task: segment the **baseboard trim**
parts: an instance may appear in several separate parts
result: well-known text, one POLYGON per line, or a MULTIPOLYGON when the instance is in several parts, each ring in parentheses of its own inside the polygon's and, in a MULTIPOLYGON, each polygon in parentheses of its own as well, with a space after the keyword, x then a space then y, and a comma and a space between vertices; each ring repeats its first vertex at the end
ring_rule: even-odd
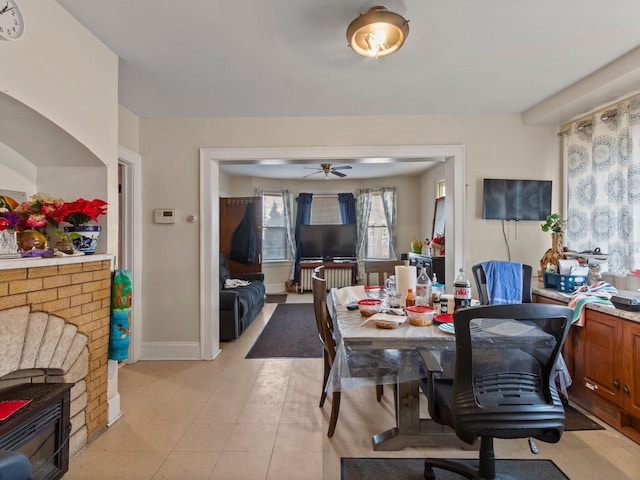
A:
POLYGON ((141 344, 141 360, 201 360, 200 342, 147 342, 141 344))

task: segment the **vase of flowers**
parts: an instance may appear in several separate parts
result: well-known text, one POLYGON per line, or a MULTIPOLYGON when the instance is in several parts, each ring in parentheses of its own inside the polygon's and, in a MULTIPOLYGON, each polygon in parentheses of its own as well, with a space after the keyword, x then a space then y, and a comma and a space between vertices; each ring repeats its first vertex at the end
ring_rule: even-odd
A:
POLYGON ((64 202, 60 209, 56 212, 56 220, 59 222, 66 222, 72 224, 69 226, 64 226, 63 231, 68 234, 74 233, 72 240, 74 249, 86 254, 94 254, 96 249, 101 226, 89 223, 96 222, 99 216, 106 214, 107 210, 107 203, 99 199, 95 199, 90 201, 81 198, 71 202, 64 202))
POLYGON ((31 196, 29 200, 20 204, 14 209, 14 213, 18 214, 21 219, 22 232, 18 236, 18 241, 20 248, 24 251, 30 251, 34 249, 42 251, 48 249, 48 239, 46 233, 47 226, 57 227, 58 223, 57 218, 57 213, 63 204, 63 200, 58 198, 54 198, 46 194, 37 194, 31 196))
POLYGON ((440 234, 435 236, 431 242, 432 251, 434 256, 445 256, 445 234, 440 234))

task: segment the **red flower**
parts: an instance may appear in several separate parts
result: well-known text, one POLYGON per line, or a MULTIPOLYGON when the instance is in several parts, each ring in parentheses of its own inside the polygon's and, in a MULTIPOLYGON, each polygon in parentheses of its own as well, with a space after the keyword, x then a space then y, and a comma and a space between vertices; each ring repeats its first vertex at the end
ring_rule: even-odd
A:
POLYGON ((88 223, 92 220, 96 222, 99 216, 106 214, 107 210, 107 203, 100 199, 96 199, 89 201, 81 198, 71 202, 65 202, 59 210, 57 210, 55 217, 56 221, 61 222, 65 221, 75 226, 84 225, 88 223))

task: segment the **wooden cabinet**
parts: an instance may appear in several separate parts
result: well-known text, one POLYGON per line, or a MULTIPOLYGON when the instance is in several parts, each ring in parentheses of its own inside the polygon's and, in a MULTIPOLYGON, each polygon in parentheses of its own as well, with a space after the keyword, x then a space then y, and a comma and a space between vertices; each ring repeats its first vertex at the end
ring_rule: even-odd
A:
MULTIPOLYGON (((612 314, 586 308, 584 327, 572 326, 563 351, 563 355, 568 366, 573 382, 569 390, 569 399, 636 441, 640 444, 640 323, 612 314)), ((540 295, 534 295, 534 301, 541 303, 563 304, 563 302, 540 295)))

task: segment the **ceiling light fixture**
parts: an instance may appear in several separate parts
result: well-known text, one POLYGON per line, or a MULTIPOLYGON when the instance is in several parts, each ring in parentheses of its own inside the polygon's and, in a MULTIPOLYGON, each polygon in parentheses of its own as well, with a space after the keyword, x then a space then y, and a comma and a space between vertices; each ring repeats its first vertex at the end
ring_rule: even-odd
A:
POLYGON ((362 56, 377 58, 393 53, 401 47, 409 33, 409 22, 400 15, 390 11, 385 6, 374 6, 366 13, 352 21, 347 30, 347 39, 352 50, 362 56))

